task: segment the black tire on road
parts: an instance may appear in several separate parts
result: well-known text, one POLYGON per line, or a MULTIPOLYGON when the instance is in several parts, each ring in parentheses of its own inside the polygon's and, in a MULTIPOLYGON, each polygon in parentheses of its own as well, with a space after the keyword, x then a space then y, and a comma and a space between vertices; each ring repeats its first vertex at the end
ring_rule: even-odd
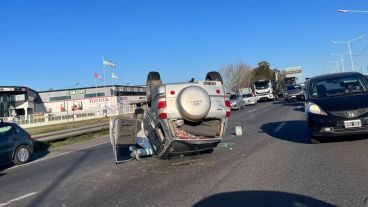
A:
POLYGON ((160 75, 159 73, 155 71, 152 71, 148 73, 146 84, 146 93, 147 103, 150 108, 151 105, 151 103, 152 99, 151 92, 154 87, 154 86, 163 84, 162 83, 161 80, 160 75))
POLYGON ((222 84, 223 82, 222 78, 219 72, 215 71, 210 71, 212 72, 208 72, 205 79, 207 81, 220 81, 222 84))
POLYGON ((19 165, 24 164, 30 161, 31 159, 31 155, 32 155, 31 151, 29 147, 25 145, 20 145, 16 150, 13 157, 13 162, 15 165, 19 165))

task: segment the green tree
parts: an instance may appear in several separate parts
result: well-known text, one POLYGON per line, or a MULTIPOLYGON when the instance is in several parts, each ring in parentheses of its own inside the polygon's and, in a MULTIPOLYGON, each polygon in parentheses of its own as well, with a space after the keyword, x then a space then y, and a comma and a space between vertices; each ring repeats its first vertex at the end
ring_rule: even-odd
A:
POLYGON ((270 64, 266 61, 262 61, 258 63, 258 67, 255 68, 253 72, 254 72, 254 79, 256 80, 260 80, 264 79, 266 80, 270 80, 274 79, 274 72, 275 71, 271 70, 270 64))

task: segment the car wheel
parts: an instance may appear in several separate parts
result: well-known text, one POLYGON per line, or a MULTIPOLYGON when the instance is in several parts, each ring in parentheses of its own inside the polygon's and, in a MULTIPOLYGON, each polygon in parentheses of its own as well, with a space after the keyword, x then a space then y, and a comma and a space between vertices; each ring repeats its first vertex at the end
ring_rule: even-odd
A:
POLYGON ((19 165, 24 164, 30 161, 31 157, 31 151, 29 147, 25 145, 20 145, 16 150, 14 154, 13 161, 13 162, 15 165, 19 165))
POLYGON ((146 95, 147 103, 150 108, 152 99, 151 95, 151 92, 154 87, 154 86, 159 85, 163 84, 162 83, 160 78, 160 74, 158 72, 152 71, 148 73, 146 84, 146 95))
POLYGON ((220 81, 222 84, 223 82, 222 78, 219 72, 215 71, 210 71, 212 72, 208 72, 205 79, 207 81, 220 81))

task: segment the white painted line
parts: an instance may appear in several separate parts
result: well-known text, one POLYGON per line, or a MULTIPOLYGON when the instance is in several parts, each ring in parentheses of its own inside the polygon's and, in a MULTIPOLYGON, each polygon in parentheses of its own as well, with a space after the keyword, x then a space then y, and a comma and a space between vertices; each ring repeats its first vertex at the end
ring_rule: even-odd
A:
POLYGON ((253 112, 257 110, 255 109, 253 109, 247 112, 253 112))
POLYGON ((0 207, 8 205, 12 203, 13 202, 21 200, 31 196, 37 193, 38 192, 31 192, 33 193, 29 193, 27 194, 16 198, 8 201, 8 202, 2 203, 1 202, 0 207))
POLYGON ((282 127, 287 123, 285 122, 283 122, 273 131, 276 132, 280 131, 282 127))
POLYGON ((305 108, 304 107, 304 106, 298 106, 297 109, 305 108))
POLYGON ((70 151, 54 155, 39 159, 22 165, 17 165, 13 167, 9 168, 5 171, 3 172, 21 167, 27 166, 33 164, 50 159, 58 157, 65 155, 82 150, 90 148, 107 143, 111 142, 110 141, 106 141, 106 142, 99 143, 92 145, 87 146, 85 147, 70 151))

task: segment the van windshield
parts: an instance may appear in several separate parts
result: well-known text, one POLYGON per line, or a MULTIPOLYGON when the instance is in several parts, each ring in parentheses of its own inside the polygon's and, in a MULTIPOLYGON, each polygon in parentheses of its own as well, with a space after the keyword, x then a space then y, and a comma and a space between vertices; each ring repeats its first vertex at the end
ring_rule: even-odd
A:
POLYGON ((266 81, 264 82, 260 82, 254 83, 256 89, 264 89, 268 88, 268 82, 266 81))

